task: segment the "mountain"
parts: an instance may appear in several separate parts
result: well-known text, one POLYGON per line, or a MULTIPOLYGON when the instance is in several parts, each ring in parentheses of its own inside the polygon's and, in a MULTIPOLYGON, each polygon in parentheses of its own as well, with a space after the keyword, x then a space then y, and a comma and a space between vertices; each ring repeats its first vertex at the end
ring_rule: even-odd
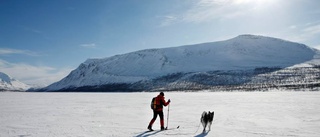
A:
POLYGON ((25 91, 31 87, 29 86, 28 85, 21 82, 17 80, 12 78, 6 74, 1 72, 0 73, 0 91, 25 91))
POLYGON ((101 59, 89 59, 83 63, 66 77, 59 81, 50 85, 42 90, 49 91, 132 91, 155 90, 180 90, 211 88, 212 86, 239 85, 250 82, 256 76, 263 73, 269 73, 299 64, 314 61, 319 54, 319 51, 302 44, 269 37, 252 35, 241 35, 229 40, 176 47, 157 49, 148 49, 110 57, 101 59))

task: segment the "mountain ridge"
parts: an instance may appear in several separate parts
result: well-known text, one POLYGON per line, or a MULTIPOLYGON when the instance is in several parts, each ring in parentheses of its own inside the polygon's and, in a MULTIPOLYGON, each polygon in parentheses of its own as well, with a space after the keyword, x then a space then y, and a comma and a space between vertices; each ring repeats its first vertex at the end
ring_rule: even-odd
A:
POLYGON ((66 77, 59 81, 48 86, 45 90, 49 91, 60 90, 71 90, 82 87, 98 87, 106 85, 110 85, 139 83, 138 86, 144 81, 148 81, 172 74, 216 71, 221 70, 227 71, 230 70, 253 70, 256 68, 266 67, 275 68, 285 68, 311 60, 318 54, 317 50, 310 48, 304 44, 296 43, 280 39, 270 37, 251 35, 241 35, 228 40, 175 47, 156 49, 147 49, 100 59, 88 59, 66 77))
POLYGON ((18 80, 12 78, 8 75, 2 72, 0 72, 0 91, 25 91, 29 89, 31 87, 28 85, 23 83, 18 80))

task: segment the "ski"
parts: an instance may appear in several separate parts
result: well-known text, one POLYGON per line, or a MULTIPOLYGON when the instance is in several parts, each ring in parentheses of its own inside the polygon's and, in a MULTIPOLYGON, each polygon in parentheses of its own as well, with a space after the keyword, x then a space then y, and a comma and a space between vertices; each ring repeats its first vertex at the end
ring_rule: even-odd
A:
POLYGON ((177 128, 169 128, 167 127, 163 130, 150 130, 146 131, 148 132, 159 131, 157 132, 169 130, 179 129, 180 126, 175 127, 177 128))

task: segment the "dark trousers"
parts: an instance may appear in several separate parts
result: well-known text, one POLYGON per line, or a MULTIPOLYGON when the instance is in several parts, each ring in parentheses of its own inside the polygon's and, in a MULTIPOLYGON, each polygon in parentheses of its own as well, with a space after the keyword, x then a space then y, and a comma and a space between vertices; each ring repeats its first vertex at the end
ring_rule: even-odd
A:
POLYGON ((160 123, 161 127, 164 127, 164 118, 163 111, 157 111, 153 110, 153 117, 150 122, 149 125, 151 128, 153 124, 157 118, 158 114, 160 118, 160 123))

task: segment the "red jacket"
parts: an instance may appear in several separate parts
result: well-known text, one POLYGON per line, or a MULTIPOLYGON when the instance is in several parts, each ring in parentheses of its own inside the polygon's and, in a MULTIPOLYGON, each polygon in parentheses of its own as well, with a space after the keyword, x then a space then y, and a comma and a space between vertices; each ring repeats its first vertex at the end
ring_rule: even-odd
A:
POLYGON ((158 95, 155 99, 157 107, 156 107, 155 111, 163 111, 163 106, 167 106, 170 102, 166 102, 164 96, 160 95, 158 95))

